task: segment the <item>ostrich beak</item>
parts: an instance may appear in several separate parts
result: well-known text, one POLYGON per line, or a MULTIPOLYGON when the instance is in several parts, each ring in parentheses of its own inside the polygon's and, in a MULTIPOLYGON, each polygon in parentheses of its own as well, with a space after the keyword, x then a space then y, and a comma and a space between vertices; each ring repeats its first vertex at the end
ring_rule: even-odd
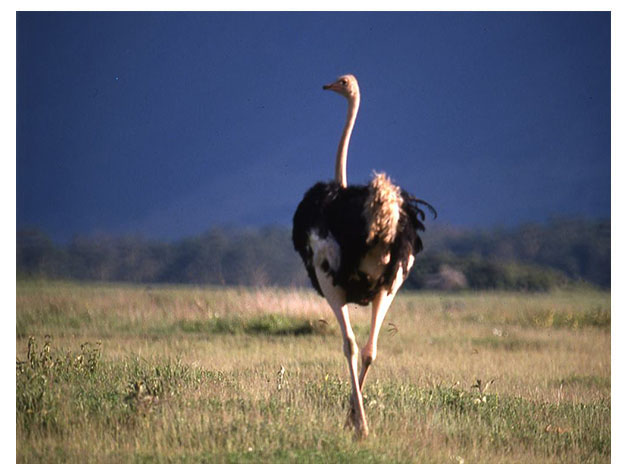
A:
POLYGON ((327 90, 332 88, 333 84, 322 85, 323 90, 327 90))

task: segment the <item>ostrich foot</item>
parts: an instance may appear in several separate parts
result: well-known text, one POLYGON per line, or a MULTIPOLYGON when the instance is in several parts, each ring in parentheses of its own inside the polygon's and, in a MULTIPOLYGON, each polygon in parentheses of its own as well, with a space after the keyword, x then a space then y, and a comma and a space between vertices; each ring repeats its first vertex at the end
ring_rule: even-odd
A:
POLYGON ((355 410, 351 402, 351 406, 349 409, 344 426, 345 429, 349 429, 355 425, 355 410))
POLYGON ((352 427, 355 429, 355 435, 357 439, 365 439, 369 434, 369 430, 366 421, 360 419, 358 414, 355 409, 353 401, 351 400, 350 406, 344 426, 346 430, 352 427))

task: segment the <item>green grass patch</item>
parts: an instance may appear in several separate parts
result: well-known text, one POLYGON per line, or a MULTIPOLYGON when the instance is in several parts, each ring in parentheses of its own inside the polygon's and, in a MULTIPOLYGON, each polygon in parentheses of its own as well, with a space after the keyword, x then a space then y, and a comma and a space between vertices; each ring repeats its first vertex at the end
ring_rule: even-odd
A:
POLYGON ((332 332, 328 324, 284 316, 276 314, 267 314, 251 318, 243 318, 234 316, 228 317, 216 317, 208 319, 182 320, 174 324, 174 330, 179 330, 186 333, 201 334, 242 334, 284 336, 297 336, 317 334, 327 334, 332 332))
POLYGON ((609 328, 611 324, 611 313, 609 308, 599 307, 580 312, 572 312, 556 311, 551 309, 528 316, 526 323, 536 327, 547 328, 570 328, 575 329, 583 327, 588 327, 609 328))
POLYGON ((508 323, 518 325, 525 328, 560 328, 577 329, 590 327, 594 327, 604 329, 610 329, 611 323, 611 312, 609 308, 598 307, 581 311, 567 310, 557 310, 552 308, 544 309, 522 309, 516 313, 515 317, 504 318, 502 314, 489 311, 482 313, 478 313, 474 312, 463 315, 462 320, 470 323, 497 324, 508 323))
POLYGON ((547 346, 547 342, 539 340, 524 339, 511 336, 485 336, 487 337, 473 338, 471 340, 471 345, 474 347, 480 347, 498 349, 508 351, 535 351, 543 349, 547 346))

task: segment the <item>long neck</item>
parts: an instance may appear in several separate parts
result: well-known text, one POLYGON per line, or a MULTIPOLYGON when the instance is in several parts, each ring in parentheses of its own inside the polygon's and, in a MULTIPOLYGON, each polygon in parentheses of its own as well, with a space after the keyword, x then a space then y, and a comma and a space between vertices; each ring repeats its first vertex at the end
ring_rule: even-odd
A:
POLYGON ((343 187, 347 187, 346 167, 348 150, 351 134, 355 123, 360 101, 359 95, 348 99, 348 110, 346 123, 343 132, 337 151, 335 173, 335 180, 343 187))

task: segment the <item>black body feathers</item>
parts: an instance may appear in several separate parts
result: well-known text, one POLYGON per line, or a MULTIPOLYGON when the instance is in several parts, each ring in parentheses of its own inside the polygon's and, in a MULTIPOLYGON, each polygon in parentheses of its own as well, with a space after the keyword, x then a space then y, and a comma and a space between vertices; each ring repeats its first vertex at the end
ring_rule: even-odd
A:
POLYGON ((435 210, 427 203, 400 189, 402 204, 394 240, 386 247, 389 252, 389 260, 380 276, 375 280, 360 269, 360 264, 369 251, 379 244, 377 239, 367 244, 369 231, 364 211, 368 198, 369 186, 356 186, 342 187, 336 182, 319 182, 307 191, 294 215, 292 236, 294 247, 302 258, 314 288, 322 295, 314 267, 313 252, 310 243, 310 236, 313 231, 322 239, 332 238, 339 247, 339 263, 334 270, 326 260, 321 265, 322 270, 333 278, 333 285, 342 287, 345 291, 347 301, 366 306, 382 289, 391 289, 399 268, 403 267, 403 277, 407 276, 410 256, 415 256, 422 248, 422 242, 417 232, 424 231, 425 214, 419 205, 425 205, 435 214, 435 210))

